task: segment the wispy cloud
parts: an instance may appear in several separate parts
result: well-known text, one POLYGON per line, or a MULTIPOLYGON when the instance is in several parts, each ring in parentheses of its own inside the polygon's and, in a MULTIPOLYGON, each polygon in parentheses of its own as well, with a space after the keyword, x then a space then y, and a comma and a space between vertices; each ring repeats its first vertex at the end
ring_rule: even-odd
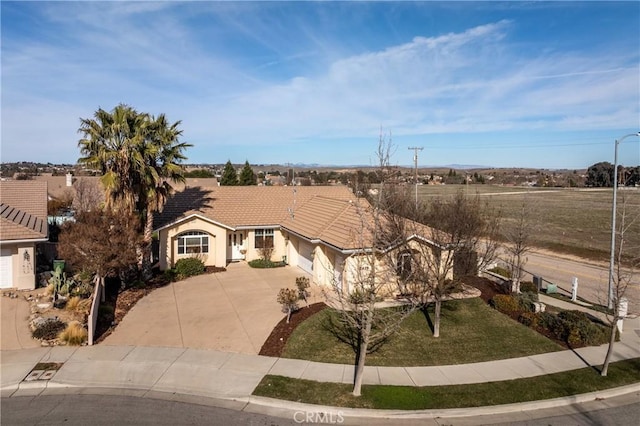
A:
MULTIPOLYGON (((97 107, 110 108, 123 101, 151 113, 166 112, 172 120, 182 119, 186 138, 200 149, 237 145, 301 144, 311 141, 375 137, 381 126, 392 129, 396 137, 443 133, 468 133, 542 129, 560 131, 625 128, 639 123, 639 51, 551 49, 528 41, 526 50, 516 36, 523 26, 519 19, 500 19, 430 35, 417 32, 407 39, 392 28, 384 45, 353 38, 343 41, 330 8, 300 5, 301 14, 291 15, 282 4, 236 3, 109 2, 105 3, 48 3, 28 6, 43 24, 38 30, 3 29, 2 88, 2 122, 3 154, 17 155, 26 142, 31 148, 64 143, 68 158, 75 158, 78 117, 91 115, 97 107), (34 131, 30 116, 46 110, 40 131, 34 131)), ((349 5, 339 4, 334 7, 348 11, 349 5)), ((362 15, 370 18, 366 4, 362 15)))

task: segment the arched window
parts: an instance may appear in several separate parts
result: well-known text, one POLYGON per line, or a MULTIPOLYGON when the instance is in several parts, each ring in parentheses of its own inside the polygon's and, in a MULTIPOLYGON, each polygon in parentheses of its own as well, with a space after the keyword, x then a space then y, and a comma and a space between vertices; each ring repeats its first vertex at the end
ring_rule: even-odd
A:
POLYGON ((199 231, 188 231, 177 236, 178 254, 191 254, 208 253, 209 241, 209 234, 199 231))
POLYGON ((399 253, 397 260, 396 267, 396 274, 403 280, 407 280, 411 276, 412 270, 412 256, 411 252, 407 251, 402 251, 404 252, 399 253))

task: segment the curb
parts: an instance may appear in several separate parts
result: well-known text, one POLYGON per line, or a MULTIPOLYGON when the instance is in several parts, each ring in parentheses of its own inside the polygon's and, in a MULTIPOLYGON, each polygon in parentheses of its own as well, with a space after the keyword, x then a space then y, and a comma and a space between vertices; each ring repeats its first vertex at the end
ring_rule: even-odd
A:
POLYGON ((465 408, 416 410, 414 411, 402 410, 364 409, 324 406, 281 400, 257 396, 250 396, 246 411, 292 418, 295 413, 304 412, 321 412, 335 415, 339 414, 345 418, 373 419, 377 418, 394 419, 421 419, 470 417, 488 415, 505 414, 554 408, 612 398, 635 393, 640 394, 640 383, 615 388, 576 395, 545 400, 499 405, 465 408))
POLYGON ((363 409, 342 407, 324 406, 257 396, 239 397, 214 397, 195 394, 173 393, 144 388, 126 387, 82 386, 53 382, 32 385, 23 383, 0 387, 4 397, 36 396, 48 391, 47 394, 79 394, 130 395, 135 397, 175 401, 193 404, 218 407, 291 419, 302 413, 318 413, 328 418, 361 419, 393 419, 397 420, 449 418, 458 418, 528 412, 561 407, 614 398, 635 393, 640 394, 640 383, 605 390, 546 400, 478 407, 445 409, 407 410, 363 409))

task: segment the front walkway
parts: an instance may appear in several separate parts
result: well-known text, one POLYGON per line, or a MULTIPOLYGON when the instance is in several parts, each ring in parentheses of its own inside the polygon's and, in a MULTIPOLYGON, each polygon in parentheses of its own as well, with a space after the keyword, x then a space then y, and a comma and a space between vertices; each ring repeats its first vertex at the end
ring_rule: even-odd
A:
POLYGON ((295 288, 295 278, 307 274, 295 266, 267 269, 253 269, 243 262, 229 264, 226 272, 195 276, 156 290, 139 301, 116 328, 101 344, 117 346, 153 346, 206 349, 252 354, 257 354, 274 327, 284 316, 276 299, 279 289, 283 287, 295 288))

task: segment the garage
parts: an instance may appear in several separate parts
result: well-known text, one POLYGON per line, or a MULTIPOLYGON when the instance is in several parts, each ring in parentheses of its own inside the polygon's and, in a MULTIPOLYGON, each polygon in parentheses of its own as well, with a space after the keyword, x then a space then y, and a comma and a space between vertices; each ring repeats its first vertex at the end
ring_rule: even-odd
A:
POLYGON ((2 248, 0 251, 0 288, 9 288, 13 287, 13 282, 12 277, 13 273, 12 268, 12 250, 7 248, 2 248))
POLYGON ((312 274, 313 272, 313 246, 306 242, 301 240, 299 243, 299 247, 298 266, 307 273, 312 274))

